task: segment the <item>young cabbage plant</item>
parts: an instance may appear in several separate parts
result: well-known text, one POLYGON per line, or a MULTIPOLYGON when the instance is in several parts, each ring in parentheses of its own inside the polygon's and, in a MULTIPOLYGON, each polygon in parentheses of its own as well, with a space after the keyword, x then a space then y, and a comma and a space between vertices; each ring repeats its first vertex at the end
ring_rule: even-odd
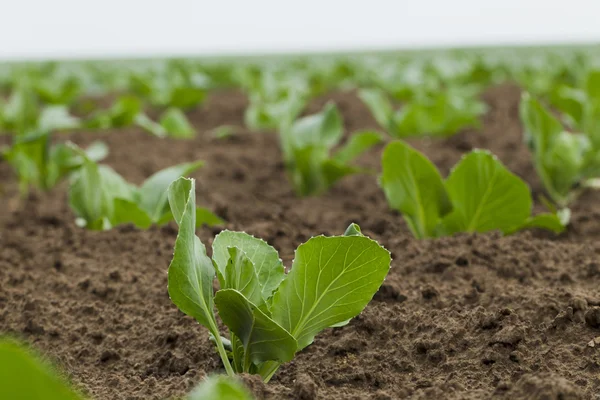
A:
POLYGON ((463 157, 453 168, 449 176, 444 181, 435 165, 422 154, 403 142, 397 141, 389 144, 384 151, 382 159, 383 172, 381 178, 381 184, 391 208, 401 212, 412 234, 417 238, 439 237, 461 232, 484 232, 496 230, 509 234, 522 229, 536 227, 550 230, 558 233, 564 230, 564 224, 556 214, 546 213, 531 216, 532 200, 529 188, 525 182, 505 168, 499 160, 489 152, 484 150, 475 150, 463 157))
POLYGON ((170 60, 165 67, 157 71, 135 72, 130 74, 128 78, 128 88, 139 97, 147 101, 156 106, 169 107, 180 109, 189 109, 197 106, 206 100, 207 93, 207 87, 206 76, 196 71, 181 60, 170 60))
MULTIPOLYGON (((83 165, 73 175, 69 190, 69 202, 77 217, 78 225, 95 230, 106 230, 120 224, 131 223, 140 228, 145 229, 154 224, 162 225, 174 219, 169 207, 167 197, 167 190, 170 183, 181 176, 189 174, 202 166, 203 162, 184 163, 161 170, 150 177, 139 187, 129 183, 111 168, 105 165, 99 165, 88 157, 84 156, 83 165)), ((195 211, 196 218, 194 226, 200 226, 204 224, 211 226, 223 223, 221 219, 207 209, 198 207, 195 211)))
POLYGON ((152 120, 143 110, 141 100, 133 96, 127 95, 120 98, 109 108, 105 110, 97 110, 85 123, 85 127, 93 129, 105 129, 120 128, 132 126, 138 126, 150 133, 158 137, 189 138, 194 137, 196 133, 186 116, 179 108, 171 107, 164 111, 161 115, 159 122, 152 120))
POLYGON ((363 89, 359 91, 359 96, 370 110, 378 124, 393 136, 399 138, 424 135, 439 136, 450 136, 465 128, 480 126, 480 117, 486 110, 486 106, 472 93, 465 94, 456 90, 445 90, 429 94, 418 96, 406 103, 400 110, 396 111, 385 92, 379 89, 363 89))
POLYGON ((296 192, 301 196, 317 194, 326 190, 344 176, 365 171, 365 170, 350 164, 355 158, 382 141, 381 135, 374 132, 360 132, 351 136, 347 143, 331 155, 332 150, 341 140, 343 133, 343 124, 341 115, 334 104, 328 103, 320 113, 315 114, 301 118, 289 126, 280 128, 280 140, 288 173, 296 192))
MULTIPOLYGON (((593 187, 600 175, 600 136, 595 138, 596 130, 591 128, 590 133, 575 133, 567 132, 559 120, 539 102, 527 93, 523 93, 520 105, 520 115, 524 128, 525 140, 533 154, 535 167, 549 196, 560 207, 565 207, 570 203, 587 187, 593 187)), ((600 100, 597 106, 600 112, 600 100)))
POLYGON ((174 255, 168 270, 168 290, 170 298, 181 311, 194 318, 209 331, 228 374, 243 373, 259 374, 266 383, 275 373, 281 364, 291 361, 296 353, 312 343, 316 334, 329 327, 344 325, 364 309, 385 279, 391 263, 390 253, 376 242, 362 235, 358 226, 352 223, 347 235, 331 237, 316 236, 297 248, 291 270, 287 275, 276 250, 262 240, 242 232, 223 231, 215 237, 212 247, 212 259, 207 256, 205 246, 195 234, 195 183, 193 179, 179 178, 169 186, 168 197, 172 212, 179 226, 174 255), (215 306, 220 318, 229 330, 229 339, 221 337, 215 315, 215 306), (216 275, 220 288, 215 294, 212 286, 216 275))
POLYGON ((52 367, 43 362, 24 347, 20 345, 12 339, 0 338, 0 392, 0 399, 53 400, 77 400, 82 398, 67 386, 63 381, 59 379, 52 367))
MULTIPOLYGON (((28 191, 30 186, 43 190, 49 190, 70 173, 79 168, 85 160, 79 153, 63 143, 51 145, 50 141, 51 136, 47 131, 43 131, 14 137, 12 146, 1 150, 1 156, 13 167, 18 177, 21 194, 25 195, 28 191)), ((107 146, 101 142, 94 142, 84 151, 85 157, 98 162, 107 156, 108 150, 107 146)))

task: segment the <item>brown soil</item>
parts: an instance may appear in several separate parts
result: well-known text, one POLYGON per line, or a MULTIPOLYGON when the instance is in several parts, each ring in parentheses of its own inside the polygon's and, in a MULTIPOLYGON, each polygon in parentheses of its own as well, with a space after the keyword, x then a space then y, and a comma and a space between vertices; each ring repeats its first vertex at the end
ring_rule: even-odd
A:
MULTIPOLYGON (((275 134, 253 134, 240 128, 232 138, 212 139, 207 130, 223 124, 242 125, 245 97, 233 91, 214 94, 206 105, 190 114, 200 134, 194 141, 161 140, 134 129, 99 134, 79 133, 69 137, 81 145, 100 138, 112 149, 106 163, 137 184, 158 169, 180 162, 203 159, 207 165, 196 173, 198 201, 230 221, 226 227, 260 236, 279 249, 285 264, 290 265, 295 247, 315 234, 340 234, 352 220, 391 251, 394 259, 390 275, 368 308, 346 327, 326 330, 292 362, 283 367, 268 386, 247 376, 256 395, 267 398, 376 399, 593 399, 600 390, 600 344, 588 345, 600 332, 600 193, 588 193, 574 205, 573 223, 568 232, 557 237, 543 232, 523 232, 507 238, 497 234, 463 235, 436 240, 413 240, 400 216, 390 210, 373 176, 349 176, 320 198, 296 198, 285 176, 275 134)), ((91 232, 77 228, 67 203, 64 184, 47 194, 35 194, 22 204, 17 201, 15 180, 5 164, 0 164, 0 184, 3 188, 0 239, 0 332, 18 335, 55 361, 78 388, 95 399, 161 399, 183 395, 206 374, 221 372, 221 364, 204 328, 179 312, 167 297, 166 273, 176 235, 175 225, 141 231, 127 225, 107 232, 91 232)), ((482 131, 466 131, 446 140, 424 139, 413 142, 446 173, 465 151, 477 146, 492 150, 539 193, 541 189, 522 139, 517 110, 520 89, 509 84, 489 89, 484 96, 490 107, 482 131)), ((335 93, 311 104, 312 112, 329 99, 335 100, 343 111, 348 130, 377 127, 354 93, 335 93)), ((198 233, 207 245, 220 229, 203 228, 198 233)), ((364 156, 363 163, 377 167, 381 149, 364 156)))

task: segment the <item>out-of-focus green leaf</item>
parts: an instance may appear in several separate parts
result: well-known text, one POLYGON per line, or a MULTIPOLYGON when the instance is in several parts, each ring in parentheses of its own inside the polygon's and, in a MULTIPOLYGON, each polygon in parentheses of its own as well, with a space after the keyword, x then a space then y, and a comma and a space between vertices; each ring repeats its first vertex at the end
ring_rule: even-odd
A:
POLYGON ((192 138, 196 135, 196 131, 192 126, 183 112, 176 108, 169 108, 161 117, 160 124, 164 129, 168 136, 176 138, 192 138))
POLYGON ((252 400, 253 398, 241 382, 234 378, 223 376, 208 377, 201 383, 188 395, 187 400, 252 400))
POLYGON ((58 378, 52 368, 35 357, 27 350, 8 339, 0 339, 0 399, 23 400, 75 400, 81 398, 58 378))

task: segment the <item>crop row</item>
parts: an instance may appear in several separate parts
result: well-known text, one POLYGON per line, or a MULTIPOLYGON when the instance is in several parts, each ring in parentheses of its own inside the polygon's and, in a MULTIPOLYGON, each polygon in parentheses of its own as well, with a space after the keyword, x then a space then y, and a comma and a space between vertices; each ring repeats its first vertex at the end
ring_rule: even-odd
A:
MULTIPOLYGON (((346 176, 359 173, 374 175, 383 191, 391 208, 401 213, 413 235, 418 239, 467 232, 501 231, 504 235, 532 227, 560 233, 569 225, 569 206, 582 191, 600 186, 600 100, 600 70, 584 52, 504 60, 472 52, 412 60, 400 57, 340 58, 307 62, 300 59, 276 63, 204 63, 186 60, 138 64, 48 64, 7 68, 0 79, 0 130, 11 137, 11 144, 2 150, 2 159, 14 168, 22 196, 32 189, 48 190, 68 178, 69 202, 79 226, 89 229, 109 229, 129 222, 142 229, 174 220, 180 228, 168 274, 169 296, 178 308, 207 328, 228 374, 257 373, 266 382, 325 328, 343 326, 364 309, 384 280, 392 262, 388 251, 361 233, 359 225, 351 224, 343 236, 315 236, 297 248, 291 271, 287 274, 276 250, 263 241, 242 232, 223 231, 214 238, 211 259, 194 231, 199 225, 219 225, 225 221, 205 208, 195 206, 195 181, 184 177, 203 166, 201 161, 176 165, 155 173, 139 186, 133 185, 108 166, 100 164, 110 149, 99 141, 83 149, 73 143, 56 141, 61 132, 103 130, 137 126, 156 136, 189 139, 196 133, 185 112, 201 105, 210 91, 233 86, 246 92, 250 102, 245 114, 245 125, 253 131, 276 131, 289 180, 298 196, 319 195, 346 176), (533 202, 530 187, 487 150, 477 148, 464 156, 444 179, 433 163, 403 140, 413 136, 445 137, 464 129, 478 127, 487 107, 479 98, 485 87, 514 78, 525 88, 520 107, 525 139, 548 197, 540 199, 548 211, 532 215, 533 202), (303 115, 308 101, 333 89, 358 89, 358 94, 384 132, 362 131, 344 137, 344 121, 334 102, 326 104, 319 113, 303 115), (384 145, 380 173, 359 166, 355 160, 365 152, 384 145), (215 310, 230 332, 227 337, 220 336, 215 310), (218 280, 220 290, 213 292, 213 280, 218 280), (100 103, 113 98, 108 108, 100 103)), ((55 387, 54 399, 76 398, 40 364, 11 341, 0 342, 0 358, 22 369, 0 365, 0 373, 34 376, 48 388, 55 387)), ((216 398, 229 392, 237 398, 249 398, 236 383, 216 378, 205 382, 190 398, 216 398)), ((35 387, 14 379, 15 385, 4 388, 9 399, 35 387)), ((235 128, 224 126, 212 132, 218 137, 230 135, 235 128)))

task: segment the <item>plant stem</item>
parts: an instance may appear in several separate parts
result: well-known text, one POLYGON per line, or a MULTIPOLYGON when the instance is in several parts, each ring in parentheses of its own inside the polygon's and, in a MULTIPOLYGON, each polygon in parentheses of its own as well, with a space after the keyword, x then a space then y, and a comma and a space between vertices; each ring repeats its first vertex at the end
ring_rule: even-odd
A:
POLYGON ((215 339, 216 346, 228 376, 232 377, 236 375, 231 365, 226 351, 222 342, 220 334, 215 323, 212 328, 212 332, 215 339))

